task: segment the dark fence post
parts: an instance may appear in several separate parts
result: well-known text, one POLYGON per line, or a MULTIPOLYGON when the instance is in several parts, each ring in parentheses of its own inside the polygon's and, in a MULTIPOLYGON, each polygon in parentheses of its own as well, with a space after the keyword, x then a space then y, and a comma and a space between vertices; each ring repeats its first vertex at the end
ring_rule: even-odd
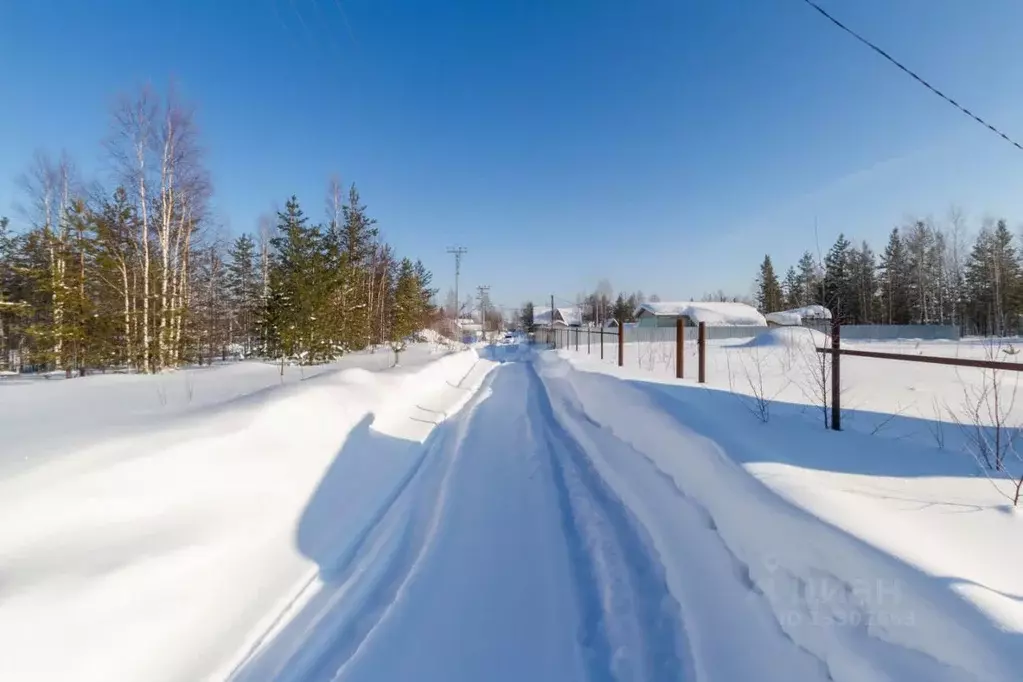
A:
POLYGON ((620 319, 618 329, 618 366, 621 367, 624 365, 624 327, 622 322, 620 319))
POLYGON ((587 346, 587 354, 589 355, 591 352, 591 335, 592 329, 588 327, 586 332, 587 346))
POLYGON ((831 360, 832 364, 831 371, 832 393, 831 399, 832 401, 831 426, 832 430, 841 431, 841 415, 840 400, 841 386, 840 363, 840 323, 837 317, 832 321, 831 336, 832 345, 831 354, 831 360))
POLYGON ((682 379, 684 375, 683 369, 684 343, 684 322, 682 317, 677 317, 676 322, 676 378, 682 379))
POLYGON ((578 351, 579 349, 579 331, 580 331, 579 327, 576 327, 575 330, 574 334, 575 340, 575 350, 578 351))
POLYGON ((699 352, 698 361, 698 381, 701 385, 706 382, 705 372, 706 358, 706 327, 705 322, 699 322, 698 331, 698 348, 699 352))

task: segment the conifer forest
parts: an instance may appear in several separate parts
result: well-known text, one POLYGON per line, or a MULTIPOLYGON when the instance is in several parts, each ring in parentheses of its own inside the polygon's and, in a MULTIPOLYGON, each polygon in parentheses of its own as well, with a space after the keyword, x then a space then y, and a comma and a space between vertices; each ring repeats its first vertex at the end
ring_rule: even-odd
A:
POLYGON ((112 111, 109 131, 99 151, 108 169, 101 177, 82 177, 72 157, 38 152, 18 181, 20 215, 0 218, 0 371, 62 371, 69 377, 99 371, 157 372, 182 365, 253 356, 303 364, 323 362, 349 352, 385 344, 397 354, 434 315, 432 275, 418 260, 398 254, 384 241, 355 184, 328 183, 326 209, 320 221, 307 214, 296 196, 267 197, 267 206, 279 198, 285 205, 273 215, 267 214, 252 231, 225 235, 210 210, 215 184, 204 164, 202 142, 193 111, 170 91, 166 96, 147 88, 121 100, 112 111))

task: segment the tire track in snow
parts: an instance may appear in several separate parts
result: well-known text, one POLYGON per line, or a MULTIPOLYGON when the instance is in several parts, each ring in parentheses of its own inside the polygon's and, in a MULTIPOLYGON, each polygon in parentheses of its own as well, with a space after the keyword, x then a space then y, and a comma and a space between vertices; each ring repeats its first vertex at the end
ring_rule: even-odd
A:
MULTIPOLYGON (((915 595, 911 578, 900 578, 906 571, 889 567, 880 553, 878 565, 859 563, 851 569, 798 557, 792 567, 774 559, 768 551, 761 566, 753 567, 730 542, 735 542, 736 510, 707 507, 713 501, 687 485, 690 481, 668 473, 650 454, 591 417, 578 402, 592 391, 609 390, 593 382, 580 385, 554 377, 549 384, 557 401, 556 414, 569 432, 601 463, 600 470, 612 472, 610 480, 650 526, 656 540, 691 547, 697 546, 695 533, 677 537, 689 518, 700 520, 713 539, 700 546, 700 556, 682 555, 677 548, 669 550, 664 562, 685 581, 672 583, 687 617, 695 599, 700 615, 695 619, 698 631, 709 618, 692 583, 711 585, 714 577, 729 573, 736 586, 749 594, 741 608, 757 607, 738 621, 747 626, 758 623, 759 635, 746 637, 747 642, 764 641, 773 630, 773 638, 817 663, 819 676, 805 679, 850 680, 892 680, 913 679, 953 682, 981 679, 1018 679, 978 659, 981 676, 918 647, 898 621, 902 600, 915 604, 909 615, 923 627, 932 626, 930 614, 937 615, 925 595, 915 595), (869 579, 899 586, 898 604, 888 613, 869 579), (731 571, 712 570, 709 560, 714 554, 727 561, 731 571), (674 518, 669 531, 659 520, 674 518), (717 526, 729 531, 724 536, 717 526)), ((689 458, 697 475, 690 483, 698 487, 708 466, 731 487, 730 493, 747 500, 760 525, 767 518, 813 545, 828 553, 858 558, 859 542, 784 501, 703 437, 695 436, 661 446, 678 448, 678 455, 689 458), (688 453, 684 443, 692 443, 688 453)), ((721 674, 732 662, 715 651, 713 679, 751 679, 751 674, 721 674)), ((781 665, 758 674, 757 679, 804 679, 785 672, 781 665)), ((773 656, 765 650, 761 660, 780 662, 784 653, 775 646, 773 656)), ((763 543, 754 539, 753 546, 763 548, 763 543)), ((706 644, 698 639, 702 656, 706 644)), ((876 553, 863 546, 869 557, 876 553)))
POLYGON ((556 489, 562 524, 573 565, 581 619, 579 637, 589 678, 597 682, 644 680, 696 680, 678 604, 669 592, 662 567, 645 532, 627 508, 602 479, 578 443, 558 423, 546 391, 533 367, 528 365, 535 432, 541 435, 550 459, 552 482, 556 489))
MULTIPOLYGON (((268 635, 298 610, 298 614, 283 627, 297 626, 297 619, 303 618, 301 638, 297 641, 288 637, 286 644, 296 645, 276 668, 270 678, 278 681, 313 682, 338 679, 352 659, 393 607, 413 575, 417 565, 429 548, 444 507, 447 482, 457 462, 460 442, 476 407, 488 394, 491 377, 486 377, 483 385, 471 398, 457 421, 443 422, 431 433, 420 456, 346 551, 332 564, 316 570, 325 579, 318 594, 309 595, 319 582, 315 575, 307 581, 275 620, 268 635)), ((229 678, 234 682, 267 679, 267 669, 257 664, 249 675, 243 662, 229 678)), ((247 655, 246 661, 257 663, 265 651, 247 655)), ((260 643, 270 638, 264 635, 260 643)))

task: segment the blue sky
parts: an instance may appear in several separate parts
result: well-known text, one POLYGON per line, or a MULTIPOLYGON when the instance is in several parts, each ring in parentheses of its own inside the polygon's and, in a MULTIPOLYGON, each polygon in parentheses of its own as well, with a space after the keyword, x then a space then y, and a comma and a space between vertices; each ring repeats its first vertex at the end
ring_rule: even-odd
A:
MULTIPOLYGON (((254 229, 259 215, 295 192, 313 218, 321 217, 329 175, 358 183, 371 212, 400 253, 424 259, 442 288, 452 285, 453 264, 444 247, 458 243, 470 248, 463 265, 462 289, 489 283, 494 301, 509 305, 554 294, 566 301, 606 276, 614 287, 685 299, 715 289, 746 293, 764 252, 771 252, 780 271, 815 243, 814 220, 822 250, 841 232, 881 247, 888 231, 908 215, 943 215, 951 203, 962 206, 976 225, 985 213, 1023 221, 1023 154, 976 125, 822 19, 799 0, 591 0, 480 2, 476 0, 174 0, 37 0, 0 3, 0 212, 14 217, 15 179, 38 148, 69 151, 87 175, 103 177, 102 146, 112 101, 148 81, 161 86, 171 78, 195 105, 216 190, 216 215, 229 233, 254 229)), ((1009 134, 1023 139, 1023 66, 1016 47, 1023 6, 1018 0, 821 0, 822 4, 1009 134)))

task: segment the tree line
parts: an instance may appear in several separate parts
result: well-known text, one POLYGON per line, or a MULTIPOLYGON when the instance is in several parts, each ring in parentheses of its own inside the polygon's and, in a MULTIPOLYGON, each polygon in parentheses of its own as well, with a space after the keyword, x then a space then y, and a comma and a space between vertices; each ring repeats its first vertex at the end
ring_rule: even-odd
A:
POLYGON ((841 234, 822 260, 808 251, 779 279, 769 254, 764 257, 755 284, 757 307, 765 313, 817 304, 826 306, 846 324, 948 324, 960 326, 965 333, 988 335, 1019 334, 1023 317, 1023 263, 1013 235, 1004 219, 984 221, 970 245, 966 241, 965 221, 960 211, 952 210, 944 227, 927 220, 916 220, 904 226, 893 228, 879 257, 865 240, 857 247, 841 234))
POLYGON ((106 188, 99 182, 84 183, 67 155, 54 159, 40 152, 20 181, 25 223, 16 230, 7 218, 0 218, 0 371, 62 370, 69 376, 90 370, 127 369, 150 373, 187 364, 255 355, 310 364, 377 344, 388 344, 398 354, 410 337, 427 326, 434 313, 432 275, 421 262, 399 257, 380 235, 354 184, 344 189, 336 180, 329 184, 326 221, 311 224, 293 195, 274 219, 264 216, 258 231, 226 241, 218 232, 208 207, 213 188, 203 160, 193 113, 170 92, 165 97, 144 89, 115 108, 105 149, 114 171, 106 188))

